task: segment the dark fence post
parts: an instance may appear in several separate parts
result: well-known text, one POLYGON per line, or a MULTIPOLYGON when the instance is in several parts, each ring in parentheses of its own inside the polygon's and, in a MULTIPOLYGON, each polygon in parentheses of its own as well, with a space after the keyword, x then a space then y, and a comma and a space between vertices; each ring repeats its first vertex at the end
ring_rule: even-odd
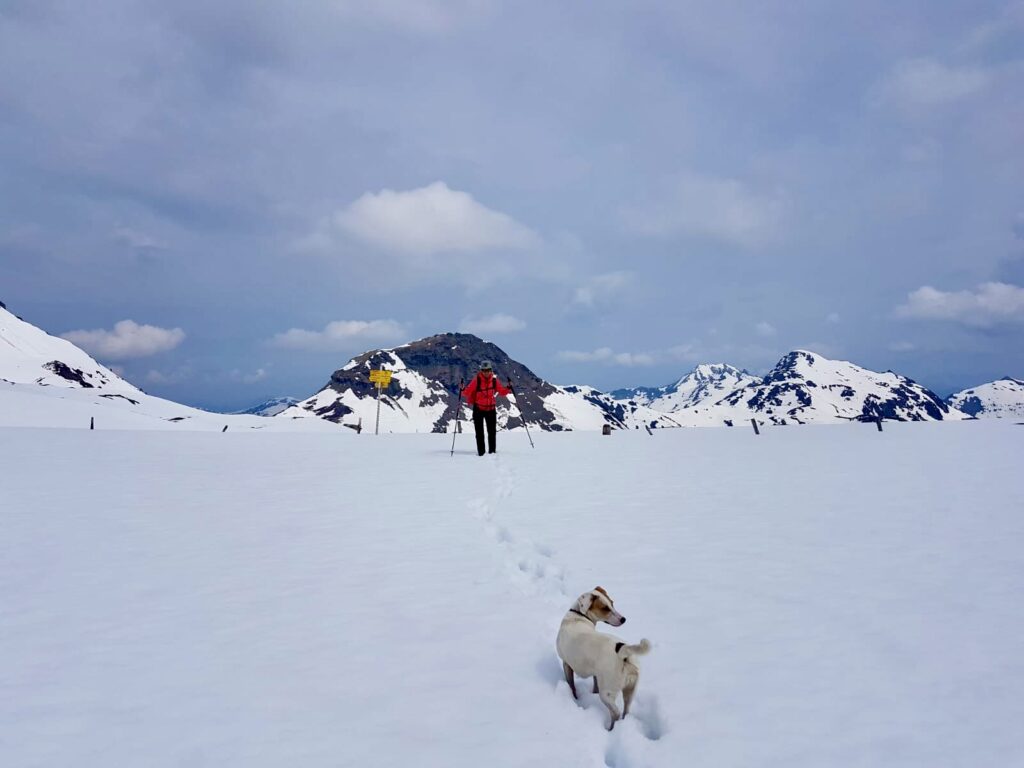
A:
POLYGON ((757 423, 756 418, 752 418, 751 421, 752 426, 755 433, 755 435, 759 435, 759 428, 757 423))
POLYGON ((883 432, 882 423, 882 416, 881 418, 880 416, 876 418, 876 425, 879 432, 883 432))
POLYGON ((90 430, 94 430, 94 417, 90 417, 90 430))

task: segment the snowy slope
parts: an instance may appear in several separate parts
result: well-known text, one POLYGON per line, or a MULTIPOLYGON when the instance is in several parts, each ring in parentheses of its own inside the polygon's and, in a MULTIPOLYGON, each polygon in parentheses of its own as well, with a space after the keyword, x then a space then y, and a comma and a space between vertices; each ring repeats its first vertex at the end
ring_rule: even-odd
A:
POLYGON ((259 416, 212 413, 141 393, 113 392, 106 390, 0 382, 0 427, 55 427, 88 429, 92 424, 98 430, 222 431, 226 425, 229 430, 256 430, 278 432, 311 431, 353 433, 329 422, 294 419, 275 420, 259 416))
POLYGON ((1024 669, 1022 659, 1024 547, 1021 427, 995 421, 812 429, 716 430, 556 434, 508 435, 498 456, 478 458, 463 435, 451 460, 447 435, 398 435, 346 441, 335 435, 217 434, 0 429, 4 527, 0 543, 0 748, 5 766, 231 766, 516 768, 533 766, 862 768, 866 766, 1018 766, 1024 759, 1024 669), (558 623, 576 595, 600 584, 629 621, 613 633, 627 641, 650 638, 633 714, 607 734, 603 707, 582 680, 579 705, 569 695, 553 645, 558 623))
POLYGON ((237 412, 243 414, 254 415, 267 417, 274 416, 299 402, 299 399, 291 396, 282 396, 269 399, 247 409, 237 412))
POLYGON ((636 429, 643 427, 660 428, 681 426, 671 416, 637 402, 617 399, 592 387, 584 385, 557 387, 555 392, 545 398, 545 406, 561 415, 562 419, 574 429, 600 429, 605 422, 619 428, 636 429))
POLYGON ((428 337, 393 349, 369 351, 352 359, 334 374, 322 390, 279 414, 284 418, 317 417, 348 425, 375 425, 377 408, 376 390, 367 377, 371 370, 384 368, 393 371, 392 383, 380 396, 380 430, 398 433, 448 431, 457 418, 466 419, 470 410, 464 407, 458 415, 459 384, 468 382, 484 360, 490 361, 503 384, 513 383, 516 394, 511 398, 498 397, 498 424, 504 429, 521 428, 524 417, 530 428, 553 431, 600 429, 605 423, 622 430, 645 426, 678 426, 671 418, 638 404, 618 402, 590 387, 560 387, 545 381, 493 344, 470 334, 445 334, 428 337))
POLYGON ((970 416, 978 418, 1024 418, 1024 381, 1008 377, 959 392, 946 399, 948 404, 970 416))
POLYGON ((808 351, 798 350, 786 355, 765 378, 736 389, 717 401, 674 411, 672 417, 688 426, 719 426, 729 423, 737 424, 755 418, 761 423, 776 424, 830 423, 870 420, 878 418, 901 421, 960 420, 964 414, 949 407, 936 395, 908 378, 892 372, 875 372, 845 361, 832 360, 808 351))
POLYGON ((715 402, 736 389, 760 381, 760 378, 727 364, 701 364, 673 384, 657 388, 640 387, 633 389, 616 390, 610 394, 616 399, 627 401, 631 400, 658 411, 669 412, 715 402))
POLYGON ((338 431, 335 424, 290 420, 272 421, 256 416, 215 414, 148 395, 103 366, 70 342, 50 335, 0 306, 0 426, 88 428, 93 423, 97 429, 136 429, 220 431, 224 429, 287 431, 305 430, 338 431))
POLYGON ((56 337, 21 319, 0 304, 0 383, 32 384, 85 389, 100 389, 111 392, 138 393, 139 390, 96 361, 69 341, 56 337))

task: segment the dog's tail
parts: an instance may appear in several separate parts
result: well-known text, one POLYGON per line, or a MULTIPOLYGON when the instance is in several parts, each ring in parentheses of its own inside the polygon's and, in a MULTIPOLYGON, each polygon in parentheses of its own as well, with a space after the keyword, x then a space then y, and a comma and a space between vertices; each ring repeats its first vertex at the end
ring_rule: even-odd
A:
POLYGON ((621 644, 616 650, 617 654, 622 658, 626 660, 635 655, 645 655, 650 651, 651 645, 647 639, 642 639, 640 643, 632 645, 626 644, 621 644))

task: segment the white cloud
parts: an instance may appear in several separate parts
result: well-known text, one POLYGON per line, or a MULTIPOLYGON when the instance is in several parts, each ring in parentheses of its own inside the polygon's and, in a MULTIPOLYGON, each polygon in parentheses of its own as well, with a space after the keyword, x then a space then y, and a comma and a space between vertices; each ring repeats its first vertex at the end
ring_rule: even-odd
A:
POLYGON ((358 341, 385 341, 398 339, 404 336, 406 332, 403 326, 393 319, 367 321, 355 320, 329 322, 321 332, 295 328, 277 334, 269 340, 270 345, 282 348, 309 351, 343 349, 358 341))
POLYGON ((575 290, 572 301, 576 305, 590 308, 614 298, 631 283, 633 275, 627 271, 618 271, 597 275, 591 278, 575 290))
POLYGON ((652 205, 626 208, 622 214, 628 225, 642 234, 663 237, 679 234, 711 239, 746 247, 754 247, 776 240, 780 235, 787 208, 786 196, 781 190, 759 191, 736 179, 709 177, 690 174, 682 177, 667 199, 652 205))
POLYGON ((477 318, 469 316, 462 319, 459 328, 461 332, 476 334, 516 332, 525 329, 526 325, 525 321, 510 315, 498 313, 490 316, 477 318))
POLYGON ((178 346, 187 336, 181 328, 168 329, 155 326, 138 324, 131 320, 122 320, 115 324, 113 330, 77 330, 64 333, 62 337, 97 357, 110 360, 117 360, 144 357, 171 350, 178 346))
POLYGON ((1006 322, 1024 321, 1024 288, 1006 283, 990 282, 979 285, 974 291, 945 292, 929 286, 924 286, 908 294, 906 303, 897 307, 896 313, 899 317, 948 320, 975 327, 988 327, 1006 322))
POLYGON ((478 202, 468 193, 450 189, 444 182, 438 181, 428 186, 408 191, 383 190, 378 193, 366 193, 331 219, 334 227, 383 250, 423 256, 441 253, 473 253, 491 250, 529 248, 540 240, 532 231, 508 215, 488 208, 478 202))
POLYGON ((875 90, 873 97, 876 102, 892 102, 899 105, 915 107, 927 107, 953 103, 987 88, 992 76, 987 70, 975 67, 950 67, 930 58, 918 58, 900 62, 875 90))
POLYGON ((840 315, 836 312, 831 312, 825 318, 827 323, 832 324, 838 324, 840 321, 840 315))
POLYGON ((590 352, 574 351, 560 351, 557 356, 560 360, 571 362, 584 362, 626 366, 640 366, 653 365, 656 361, 653 355, 646 353, 615 352, 606 346, 590 352))
POLYGON ((754 328, 757 335, 766 338, 772 337, 776 335, 777 331, 775 327, 766 321, 761 321, 756 324, 754 328))

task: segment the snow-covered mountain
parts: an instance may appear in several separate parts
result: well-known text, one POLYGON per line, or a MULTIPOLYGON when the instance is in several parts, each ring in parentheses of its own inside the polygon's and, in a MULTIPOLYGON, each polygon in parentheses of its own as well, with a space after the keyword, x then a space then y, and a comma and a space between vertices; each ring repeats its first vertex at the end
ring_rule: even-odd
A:
POLYGON ((14 315, 0 301, 0 383, 27 384, 82 389, 94 389, 109 393, 140 394, 139 390, 109 369, 103 366, 71 342, 55 337, 14 315))
MULTIPOLYGON (((585 386, 560 387, 543 380, 498 347, 471 334, 447 333, 433 336, 391 349, 370 351, 356 357, 332 375, 330 381, 316 394, 279 414, 277 418, 313 416, 352 426, 359 424, 372 429, 377 414, 376 390, 367 377, 370 370, 383 368, 393 371, 391 386, 382 392, 380 400, 381 432, 446 432, 457 418, 460 382, 468 382, 485 359, 491 361, 501 381, 515 386, 514 406, 504 398, 498 398, 498 423, 511 430, 521 425, 524 417, 528 426, 551 431, 599 429, 607 423, 616 428, 679 426, 670 416, 635 403, 617 401, 607 395, 585 386)), ((461 418, 465 419, 469 409, 464 409, 461 418)))
POLYGON ((832 360, 809 351, 796 350, 783 357, 765 377, 734 390, 718 400, 673 412, 673 417, 686 425, 717 425, 740 422, 755 418, 760 422, 771 424, 834 423, 846 421, 870 421, 879 418, 902 421, 959 420, 964 414, 952 409, 935 394, 908 378, 892 372, 878 373, 845 361, 832 360))
POLYGON ((609 394, 617 400, 632 400, 641 405, 646 405, 655 410, 668 413, 717 401, 734 390, 761 380, 745 371, 724 363, 698 365, 690 372, 674 383, 663 387, 640 387, 632 389, 620 389, 609 394))
POLYGON ((971 417, 982 418, 1024 418, 1024 380, 1007 377, 956 393, 947 398, 947 403, 971 417))
POLYGON ((297 398, 288 396, 279 396, 267 400, 237 413, 267 417, 275 416, 290 407, 301 401, 297 398))
POLYGON ((311 429, 339 431, 333 424, 317 424, 304 420, 273 421, 256 416, 215 414, 146 394, 67 340, 53 336, 13 314, 0 302, 0 426, 89 428, 93 423, 97 429, 138 429, 222 431, 226 427, 232 429, 269 429, 273 431, 301 431, 311 429))
POLYGON ((641 388, 612 392, 615 397, 629 396, 655 410, 667 412, 682 426, 719 426, 746 422, 753 418, 762 423, 776 424, 829 423, 872 420, 879 416, 886 419, 908 421, 962 419, 963 415, 943 402, 938 396, 909 379, 892 372, 878 373, 844 361, 832 360, 808 351, 796 350, 783 357, 769 373, 761 379, 727 364, 701 364, 674 384, 659 388, 641 388))

